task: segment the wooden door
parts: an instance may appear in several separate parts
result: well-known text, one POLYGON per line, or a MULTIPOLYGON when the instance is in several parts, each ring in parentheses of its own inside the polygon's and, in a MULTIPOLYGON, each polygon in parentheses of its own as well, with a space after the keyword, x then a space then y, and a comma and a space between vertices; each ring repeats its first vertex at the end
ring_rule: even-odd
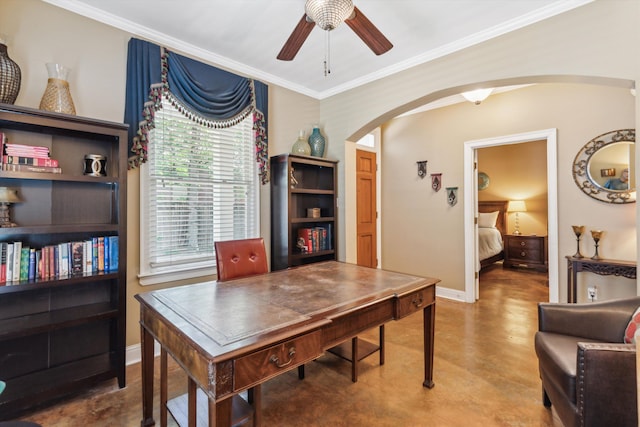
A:
POLYGON ((377 267, 377 233, 376 188, 376 174, 377 170, 376 159, 376 154, 372 152, 356 150, 356 163, 357 223, 357 264, 361 266, 373 267, 377 267))

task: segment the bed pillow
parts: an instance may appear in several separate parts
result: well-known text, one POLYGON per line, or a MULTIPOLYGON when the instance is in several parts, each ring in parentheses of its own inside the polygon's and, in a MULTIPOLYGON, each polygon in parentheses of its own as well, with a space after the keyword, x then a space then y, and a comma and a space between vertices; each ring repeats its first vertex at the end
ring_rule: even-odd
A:
POLYGON ((494 212, 486 213, 479 213, 478 222, 478 226, 481 228, 495 228, 497 219, 499 214, 499 210, 494 212))
POLYGON ((636 330, 640 329, 640 306, 633 314, 625 330, 624 343, 631 344, 635 344, 635 336, 636 330))

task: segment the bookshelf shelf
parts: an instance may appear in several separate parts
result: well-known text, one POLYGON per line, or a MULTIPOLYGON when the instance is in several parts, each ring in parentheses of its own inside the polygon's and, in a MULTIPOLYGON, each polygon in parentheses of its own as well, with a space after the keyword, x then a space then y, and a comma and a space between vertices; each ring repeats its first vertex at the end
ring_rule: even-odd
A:
POLYGON ((314 157, 288 154, 271 157, 271 222, 271 267, 273 271, 304 264, 336 259, 336 236, 337 212, 336 203, 337 161, 314 157), (301 236, 304 241, 308 252, 304 254, 298 246, 298 240, 301 236), (309 209, 320 209, 320 217, 312 217, 309 213, 309 209))
POLYGON ((118 279, 118 271, 113 272, 103 272, 52 279, 39 279, 32 281, 24 281, 5 283, 0 288, 0 295, 5 294, 23 292, 31 290, 42 290, 50 287, 54 287, 58 288, 68 286, 73 286, 84 283, 92 283, 97 280, 112 279, 118 279))
POLYGON ((112 308, 110 303, 97 303, 63 309, 31 314, 0 321, 0 339, 5 340, 17 336, 28 334, 35 334, 68 327, 101 319, 110 318, 117 315, 117 309, 112 308))
POLYGON ((57 181, 76 182, 92 184, 112 184, 117 183, 117 178, 111 177, 98 177, 76 176, 72 175, 51 173, 35 172, 22 172, 0 171, 0 179, 38 180, 43 181, 57 181))
POLYGON ((119 224, 79 224, 75 225, 38 225, 18 227, 8 228, 0 228, 0 239, 3 236, 16 236, 32 234, 58 234, 81 233, 87 233, 91 232, 99 234, 103 234, 116 232, 119 228, 119 224))
POLYGON ((47 151, 63 173, 0 170, 0 186, 16 189, 21 202, 10 205, 10 217, 17 227, 0 228, 0 361, 0 378, 7 383, 7 388, 0 396, 0 420, 15 419, 37 404, 48 403, 106 380, 116 379, 120 388, 125 386, 126 258, 127 126, 122 124, 4 104, 0 104, 0 130, 3 156, 6 148, 16 149, 19 144, 26 153, 47 151), (74 257, 76 269, 80 268, 80 253, 89 255, 89 241, 100 237, 117 239, 118 268, 114 271, 96 268, 94 263, 83 273, 71 273, 74 257), (7 268, 9 250, 2 259, 2 249, 17 242, 31 249, 28 254, 35 254, 31 279, 9 280, 2 278, 3 264, 7 268), (87 153, 106 157, 105 176, 84 175, 84 158, 87 153), (39 275, 45 268, 45 260, 49 260, 47 267, 58 273, 62 265, 70 266, 69 275, 39 275), (49 255, 43 248, 56 248, 59 252, 64 244, 69 253, 67 264, 64 256, 49 255), (79 242, 86 242, 81 252, 79 242))

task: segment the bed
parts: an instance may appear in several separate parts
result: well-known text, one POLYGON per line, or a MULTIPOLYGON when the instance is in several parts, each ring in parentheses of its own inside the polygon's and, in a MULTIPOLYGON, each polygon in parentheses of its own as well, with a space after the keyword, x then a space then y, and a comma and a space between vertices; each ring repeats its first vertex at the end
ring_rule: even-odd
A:
POLYGON ((504 254, 503 237, 507 231, 507 209, 508 201, 478 201, 478 257, 480 265, 480 270, 498 261, 503 260, 504 254))

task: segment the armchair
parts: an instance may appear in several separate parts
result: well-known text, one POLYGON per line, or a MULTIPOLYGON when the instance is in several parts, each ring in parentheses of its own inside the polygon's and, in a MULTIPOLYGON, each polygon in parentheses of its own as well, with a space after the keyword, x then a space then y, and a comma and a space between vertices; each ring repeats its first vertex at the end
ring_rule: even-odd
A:
POLYGON ((596 303, 580 304, 565 304, 543 303, 538 304, 539 329, 535 336, 535 349, 539 362, 539 370, 542 383, 543 404, 547 407, 554 407, 558 416, 566 427, 583 426, 638 426, 638 412, 636 404, 637 389, 636 382, 636 345, 624 343, 623 338, 628 324, 635 311, 640 305, 640 296, 596 303))

